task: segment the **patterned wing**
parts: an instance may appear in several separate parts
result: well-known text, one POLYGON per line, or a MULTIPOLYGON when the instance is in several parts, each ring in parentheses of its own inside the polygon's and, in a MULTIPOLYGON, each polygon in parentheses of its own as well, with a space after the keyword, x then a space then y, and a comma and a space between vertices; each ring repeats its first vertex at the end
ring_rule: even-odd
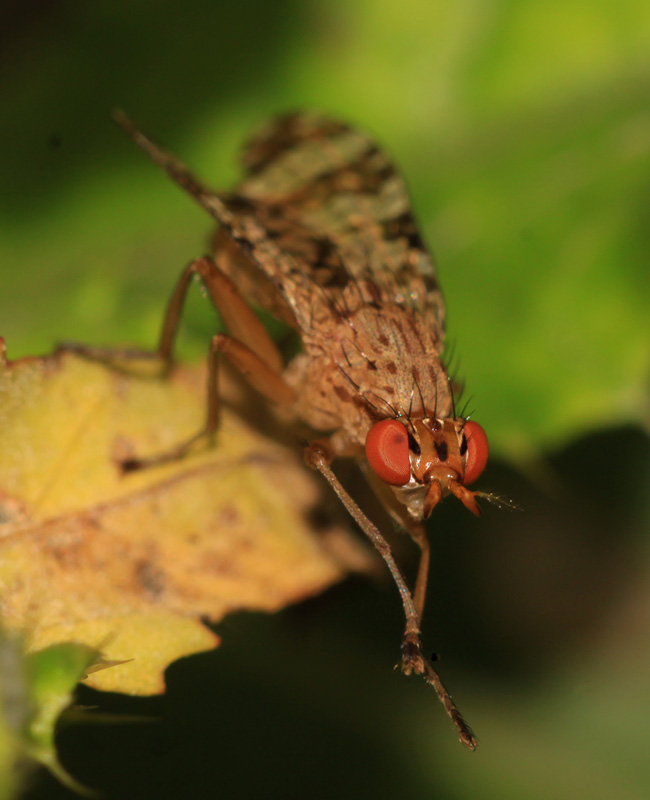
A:
POLYGON ((439 352, 444 332, 444 307, 431 260, 415 225, 404 183, 384 153, 365 135, 340 122, 314 114, 292 114, 277 119, 251 141, 243 156, 247 176, 234 193, 217 193, 208 188, 168 151, 152 142, 119 111, 113 117, 123 130, 218 222, 231 238, 219 240, 225 260, 235 260, 242 251, 255 267, 246 279, 251 287, 259 284, 258 299, 305 332, 320 318, 326 325, 328 316, 348 317, 361 307, 398 307, 414 313, 435 350, 439 352), (241 248, 234 254, 231 239, 241 248))
MULTIPOLYGON (((247 176, 232 195, 222 197, 233 211, 254 216, 280 250, 291 257, 294 265, 284 291, 312 292, 315 283, 322 297, 334 307, 352 311, 361 304, 397 304, 414 310, 423 316, 435 339, 442 342, 444 325, 444 308, 432 262, 415 223, 404 183, 389 159, 366 135, 340 122, 320 115, 300 113, 277 118, 250 141, 242 157, 247 176)), ((299 311, 296 317, 301 328, 308 324, 299 311)))

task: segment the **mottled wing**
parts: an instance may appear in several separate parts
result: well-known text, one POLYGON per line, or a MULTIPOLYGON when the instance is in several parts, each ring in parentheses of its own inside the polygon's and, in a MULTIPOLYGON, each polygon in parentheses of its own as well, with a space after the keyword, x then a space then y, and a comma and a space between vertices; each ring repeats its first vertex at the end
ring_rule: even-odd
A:
MULTIPOLYGON (((254 217, 281 252, 291 257, 294 268, 284 275, 283 294, 311 292, 325 298, 333 307, 353 311, 358 304, 392 303, 411 308, 424 316, 434 338, 441 342, 444 328, 444 309, 432 262, 413 218, 405 185, 389 158, 366 135, 342 123, 323 116, 303 113, 284 116, 272 122, 249 143, 242 158, 247 175, 233 194, 221 197, 235 213, 254 217)), ((301 311, 296 314, 300 326, 308 324, 301 311)))
POLYGON ((231 238, 218 240, 222 260, 233 264, 243 251, 252 270, 245 281, 256 290, 258 299, 303 331, 312 330, 312 323, 320 318, 326 328, 328 315, 350 318, 358 308, 396 306, 418 314, 418 325, 426 330, 429 342, 439 353, 444 333, 444 308, 432 263, 414 222, 404 183, 387 157, 366 135, 340 122, 315 114, 293 114, 277 119, 251 141, 243 157, 247 177, 233 193, 214 192, 193 175, 175 156, 150 140, 119 111, 113 117, 123 130, 218 222, 231 238), (240 247, 236 254, 231 245, 232 239, 240 247))

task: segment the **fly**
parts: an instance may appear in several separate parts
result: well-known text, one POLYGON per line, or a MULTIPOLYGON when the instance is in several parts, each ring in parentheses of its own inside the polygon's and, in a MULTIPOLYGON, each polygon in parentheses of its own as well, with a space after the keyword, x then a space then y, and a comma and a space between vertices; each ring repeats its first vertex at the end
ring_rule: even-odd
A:
MULTIPOLYGON (((157 352, 167 371, 172 367, 174 342, 186 293, 194 276, 199 276, 229 331, 215 335, 210 343, 206 419, 202 430, 169 452, 123 462, 125 472, 184 456, 198 440, 211 440, 218 426, 217 366, 225 356, 259 394, 317 432, 305 451, 306 462, 323 475, 385 561, 398 589, 406 616, 400 663, 404 674, 417 673, 433 686, 466 746, 474 750, 478 742, 422 649, 420 623, 424 610, 430 548, 423 523, 446 495, 455 495, 473 514, 480 515, 477 496, 500 502, 497 497, 468 488, 481 475, 488 458, 488 440, 481 425, 456 414, 451 383, 442 360, 445 311, 433 264, 413 217, 404 183, 388 158, 366 135, 341 122, 317 114, 297 113, 277 118, 247 144, 243 154, 244 178, 233 192, 215 192, 204 186, 182 163, 143 134, 119 111, 114 119, 127 134, 219 223, 212 255, 193 260, 183 272, 170 299, 157 352), (353 457, 363 462, 371 485, 395 520, 408 532, 421 551, 415 586, 411 592, 384 537, 342 486, 329 465, 339 457, 353 457), (248 303, 258 304, 299 331, 303 350, 287 364, 248 303)), ((93 355, 93 348, 78 348, 93 355)))

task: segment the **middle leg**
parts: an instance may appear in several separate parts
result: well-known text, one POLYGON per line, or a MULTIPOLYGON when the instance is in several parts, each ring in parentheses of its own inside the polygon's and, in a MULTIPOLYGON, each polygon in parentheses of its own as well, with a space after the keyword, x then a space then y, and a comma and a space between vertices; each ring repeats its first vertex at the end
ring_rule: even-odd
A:
POLYGON ((217 334, 211 341, 208 364, 206 415, 203 427, 193 435, 170 450, 143 458, 132 458, 122 462, 122 471, 131 471, 161 464, 180 459, 198 442, 203 439, 210 443, 218 427, 220 409, 218 383, 219 364, 221 355, 225 356, 255 390, 271 402, 281 405, 292 405, 295 399, 294 391, 284 380, 281 374, 277 372, 245 344, 234 338, 225 334, 217 334))

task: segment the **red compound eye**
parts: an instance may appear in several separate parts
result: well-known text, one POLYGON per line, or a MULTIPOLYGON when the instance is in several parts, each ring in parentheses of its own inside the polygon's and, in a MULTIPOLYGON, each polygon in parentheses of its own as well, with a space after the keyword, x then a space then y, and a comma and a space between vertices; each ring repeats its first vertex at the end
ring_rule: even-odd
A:
POLYGON ((465 469, 463 484, 468 485, 474 482, 481 474, 485 468, 488 459, 489 451, 487 436, 483 428, 477 423, 471 420, 464 425, 463 432, 467 441, 467 449, 465 469))
POLYGON ((410 465, 408 436, 404 425, 395 419, 388 419, 373 424, 367 435, 365 446, 366 455, 369 465, 379 478, 391 485, 405 485, 410 479, 410 465))

